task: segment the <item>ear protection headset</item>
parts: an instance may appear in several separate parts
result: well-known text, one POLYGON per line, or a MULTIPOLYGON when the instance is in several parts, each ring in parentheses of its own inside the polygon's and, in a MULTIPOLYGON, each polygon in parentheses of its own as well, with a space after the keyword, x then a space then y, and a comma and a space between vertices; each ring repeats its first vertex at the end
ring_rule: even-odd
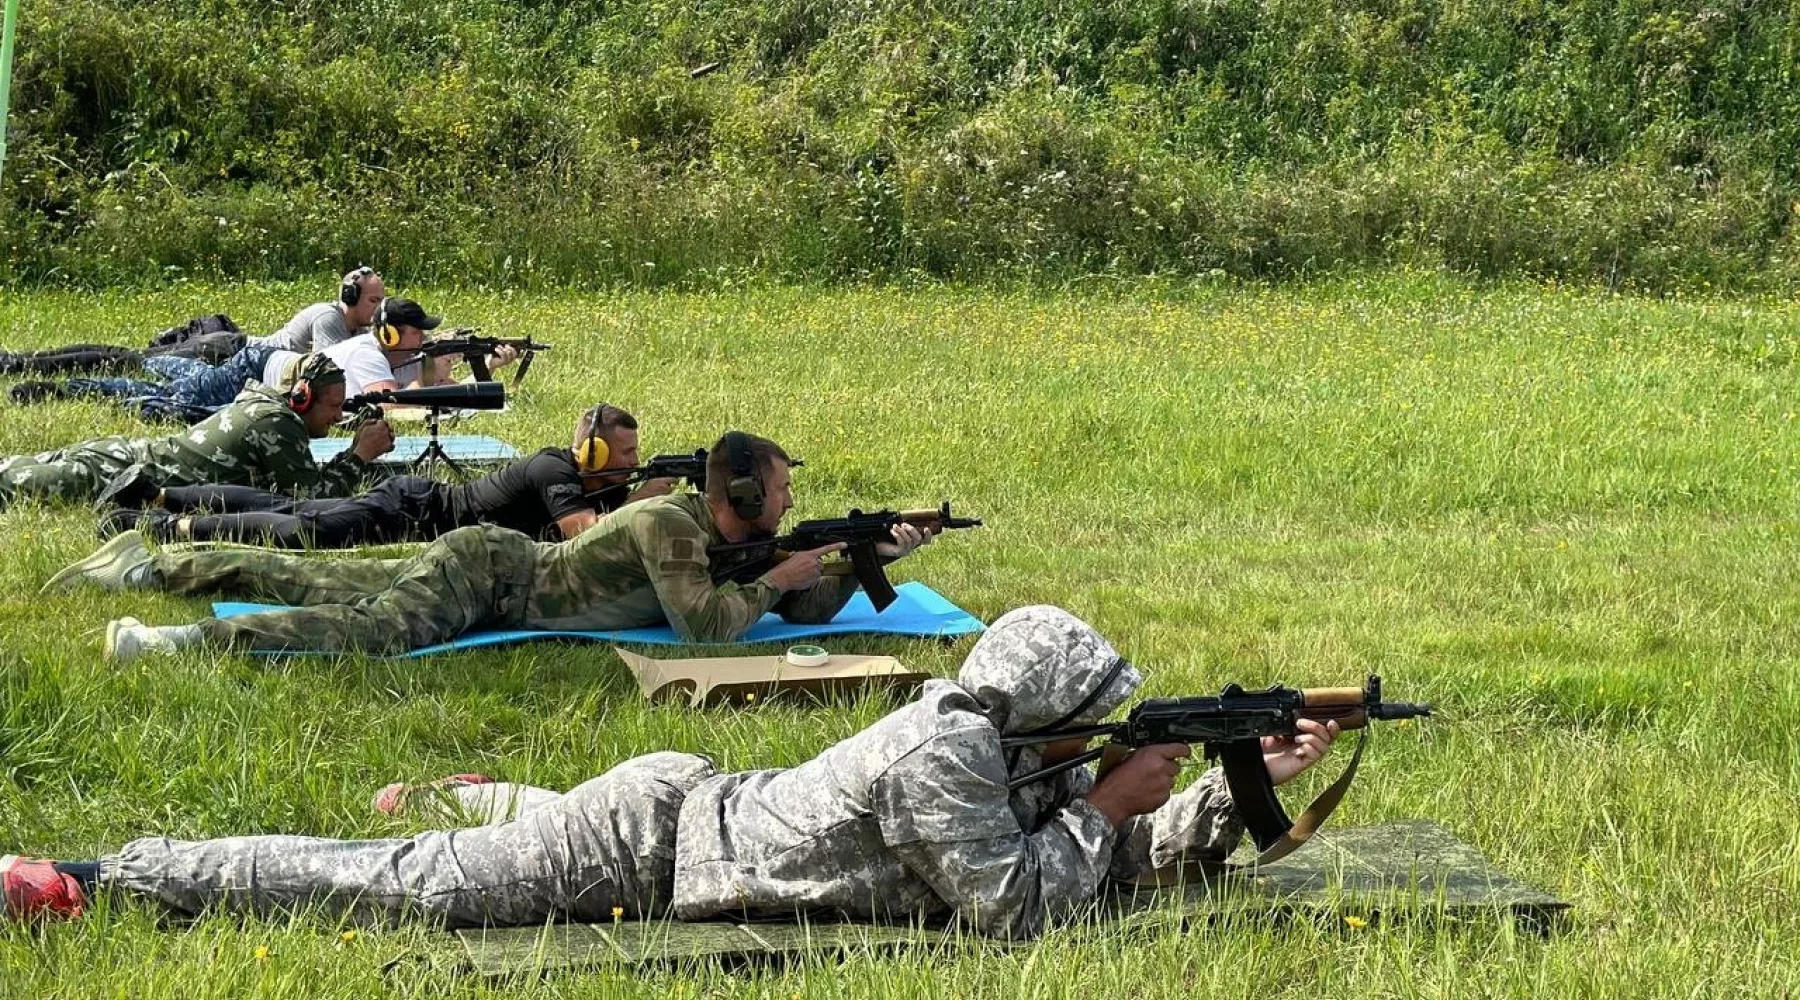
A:
POLYGON ((402 334, 398 326, 388 322, 387 313, 387 300, 383 300, 376 316, 375 335, 380 346, 386 349, 399 349, 402 338, 402 334))
POLYGON ((304 415, 310 411, 316 400, 312 380, 334 366, 330 359, 321 354, 313 354, 305 358, 297 375, 294 386, 289 392, 287 397, 290 408, 296 413, 304 415))
POLYGON ((725 435, 722 442, 728 459, 731 477, 727 484, 727 498, 733 512, 740 518, 747 521, 755 520, 763 514, 765 500, 764 487, 749 435, 740 431, 731 431, 725 435))
POLYGON ((360 266, 343 278, 340 288, 340 302, 348 307, 354 307, 361 300, 363 283, 375 273, 372 268, 365 266, 360 266))
POLYGON ((605 469, 609 456, 609 447, 600 434, 602 417, 608 405, 603 403, 595 406, 589 413, 589 428, 585 438, 573 449, 578 469, 584 475, 594 475, 605 469))

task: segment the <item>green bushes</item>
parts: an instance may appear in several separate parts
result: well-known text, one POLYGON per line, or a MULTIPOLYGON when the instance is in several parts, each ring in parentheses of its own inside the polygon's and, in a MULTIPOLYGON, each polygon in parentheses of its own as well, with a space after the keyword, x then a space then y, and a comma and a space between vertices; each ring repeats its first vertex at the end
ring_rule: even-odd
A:
POLYGON ((1383 262, 1597 281, 1616 286, 1785 285, 1800 275, 1794 252, 1800 209, 1800 30, 1792 7, 1731 2, 1324 0, 972 0, 535 2, 73 0, 25 5, 10 160, 0 187, 0 281, 149 282, 173 272, 288 278, 370 261, 419 282, 708 284, 723 278, 1053 280, 1094 272, 1282 276, 1383 262), (694 80, 686 68, 711 60, 723 70, 694 80))

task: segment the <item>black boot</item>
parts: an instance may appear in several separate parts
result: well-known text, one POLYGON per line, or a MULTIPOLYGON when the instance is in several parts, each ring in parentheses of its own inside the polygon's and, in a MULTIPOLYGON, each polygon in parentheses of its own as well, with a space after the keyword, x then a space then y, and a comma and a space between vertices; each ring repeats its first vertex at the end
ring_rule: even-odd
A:
POLYGON ((107 484, 96 498, 94 506, 96 510, 104 511, 114 507, 143 508, 153 503, 161 491, 159 484, 152 478, 147 467, 140 463, 133 463, 125 468, 107 484))
POLYGON ((67 392, 62 383, 50 381, 29 381, 13 386, 10 392, 12 400, 18 405, 30 405, 49 399, 58 399, 67 398, 67 392))
POLYGON ((98 535, 103 541, 130 530, 139 530, 150 540, 161 543, 172 542, 177 518, 170 512, 157 506, 141 509, 120 507, 103 513, 98 521, 98 535))

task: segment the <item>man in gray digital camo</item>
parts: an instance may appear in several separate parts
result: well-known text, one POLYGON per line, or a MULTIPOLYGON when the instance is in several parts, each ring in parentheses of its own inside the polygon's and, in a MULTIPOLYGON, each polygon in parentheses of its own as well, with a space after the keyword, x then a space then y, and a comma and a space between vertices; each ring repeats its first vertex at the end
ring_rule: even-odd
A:
MULTIPOLYGON (((240 550, 150 553, 140 532, 121 533, 91 556, 59 572, 45 588, 84 580, 113 589, 156 588, 178 593, 231 592, 299 607, 177 626, 151 627, 127 617, 109 625, 105 655, 121 663, 149 651, 170 651, 191 646, 252 651, 362 651, 387 655, 444 642, 473 629, 607 630, 667 624, 688 642, 733 642, 771 610, 792 623, 830 622, 855 593, 854 577, 825 577, 821 561, 842 544, 794 553, 748 584, 714 582, 708 548, 773 536, 792 503, 789 457, 774 441, 732 431, 709 451, 706 493, 665 496, 627 505, 565 543, 549 544, 492 524, 460 528, 442 535, 410 559, 311 559, 301 554, 240 550), (732 454, 743 454, 743 468, 734 472, 732 454)), ((899 559, 931 537, 916 526, 901 523, 878 549, 885 560, 899 559)))
MULTIPOLYGON (((1103 883, 1186 858, 1223 859, 1244 829, 1220 771, 1211 770, 1179 795, 1170 796, 1186 745, 1142 747, 1100 780, 1083 767, 1010 791, 1007 781, 1080 753, 1081 740, 1029 750, 1003 750, 1001 736, 1094 724, 1129 699, 1142 679, 1093 629, 1063 610, 1039 605, 1000 618, 971 651, 956 681, 928 680, 918 699, 796 768, 720 774, 698 754, 660 753, 630 760, 562 795, 519 789, 529 805, 509 820, 497 786, 464 786, 490 824, 390 840, 343 841, 269 835, 194 842, 144 838, 97 862, 60 863, 11 857, 0 859, 0 884, 14 916, 76 916, 96 889, 149 897, 183 914, 216 907, 265 913, 306 905, 381 922, 416 915, 454 927, 538 924, 559 919, 587 921, 672 915, 680 919, 833 917, 894 922, 955 917, 984 935, 1027 940, 1092 901, 1103 883)), ((1264 743, 1271 780, 1283 784, 1321 758, 1336 736, 1336 726, 1304 722, 1298 737, 1264 743)))
POLYGON ((338 494, 354 493, 373 459, 393 448, 393 434, 386 422, 373 422, 360 429, 351 447, 322 467, 313 462, 308 440, 324 436, 342 414, 345 374, 323 356, 311 355, 295 364, 293 385, 285 391, 256 385, 241 393, 231 405, 182 433, 153 439, 107 437, 48 452, 0 459, 0 507, 23 498, 68 502, 91 502, 127 468, 137 464, 158 483, 181 485, 219 483, 257 487, 283 492, 338 494))

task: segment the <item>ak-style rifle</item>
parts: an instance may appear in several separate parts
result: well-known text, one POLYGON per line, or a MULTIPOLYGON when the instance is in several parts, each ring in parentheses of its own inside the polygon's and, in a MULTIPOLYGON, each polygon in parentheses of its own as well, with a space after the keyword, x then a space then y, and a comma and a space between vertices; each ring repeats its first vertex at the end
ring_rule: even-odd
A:
POLYGON ((892 529, 901 523, 911 524, 929 533, 982 526, 980 519, 953 516, 948 500, 938 509, 864 512, 853 508, 846 517, 803 521, 786 534, 769 539, 714 546, 708 549, 715 580, 745 583, 758 578, 773 565, 796 553, 842 542, 847 562, 826 563, 828 575, 854 574, 877 612, 884 610, 898 597, 884 570, 884 561, 875 546, 892 540, 892 529))
POLYGON ((1262 738, 1297 735, 1299 720, 1336 721, 1341 731, 1362 730, 1372 722, 1428 717, 1433 713, 1430 704, 1383 701, 1380 676, 1371 675, 1364 687, 1298 689, 1279 686, 1250 692, 1235 684, 1226 686, 1219 695, 1145 700, 1133 708, 1124 722, 1001 736, 1002 748, 1033 746, 1073 739, 1109 738, 1106 745, 1008 782, 1011 790, 1099 760, 1100 775, 1137 748, 1159 744, 1180 743, 1201 746, 1205 759, 1220 761, 1230 794, 1260 852, 1257 863, 1273 862, 1299 846, 1331 815, 1353 778, 1364 747, 1360 741, 1346 772, 1303 812, 1298 822, 1290 820, 1276 795, 1263 753, 1262 738))
POLYGON ((515 387, 520 384, 531 366, 536 354, 552 349, 552 345, 534 341, 531 337, 513 338, 479 336, 477 327, 453 329, 446 336, 424 341, 417 354, 404 363, 411 363, 427 358, 450 356, 460 357, 467 362, 478 381, 485 382, 494 380, 487 359, 500 347, 512 347, 520 353, 518 368, 512 383, 515 387))
MULTIPOLYGON (((605 471, 608 476, 616 475, 628 477, 625 482, 636 483, 658 478, 685 479, 696 491, 704 492, 706 485, 706 470, 708 451, 701 447, 690 454, 672 453, 654 455, 641 466, 605 471)), ((798 459, 788 459, 786 465, 791 468, 804 467, 805 461, 798 459)))

